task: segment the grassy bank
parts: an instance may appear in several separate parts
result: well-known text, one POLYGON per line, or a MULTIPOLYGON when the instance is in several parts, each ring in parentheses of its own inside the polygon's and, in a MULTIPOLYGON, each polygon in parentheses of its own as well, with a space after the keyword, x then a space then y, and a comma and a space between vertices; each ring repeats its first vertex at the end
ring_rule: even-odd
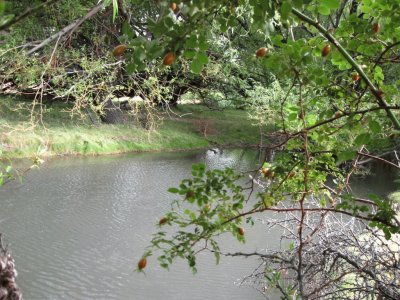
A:
POLYGON ((93 155, 119 153, 134 151, 162 151, 185 150, 218 146, 238 146, 248 144, 257 144, 259 140, 259 127, 253 126, 248 117, 248 112, 241 110, 235 110, 213 111, 203 106, 195 105, 183 105, 169 113, 162 113, 162 119, 156 130, 149 131, 135 124, 114 125, 92 124, 89 118, 85 115, 72 117, 68 112, 69 104, 56 103, 43 107, 43 112, 41 120, 37 119, 33 124, 31 120, 31 112, 27 103, 16 99, 2 97, 0 101, 0 148, 3 158, 64 155, 93 155))

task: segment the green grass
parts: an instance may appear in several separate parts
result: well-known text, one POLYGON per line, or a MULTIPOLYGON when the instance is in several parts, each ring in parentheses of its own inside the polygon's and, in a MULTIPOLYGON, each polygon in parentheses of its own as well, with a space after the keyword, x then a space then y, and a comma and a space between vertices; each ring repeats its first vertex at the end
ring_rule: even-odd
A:
MULTIPOLYGON (((0 151, 3 158, 63 155, 94 155, 120 153, 134 151, 165 151, 199 149, 214 146, 240 146, 246 144, 257 144, 259 140, 259 128, 252 125, 248 117, 248 112, 241 110, 234 110, 214 111, 199 105, 182 105, 171 113, 161 112, 162 120, 156 130, 148 131, 134 124, 116 125, 92 124, 87 117, 72 116, 66 111, 70 108, 70 104, 56 103, 45 106, 41 121, 37 120, 31 123, 31 112, 29 108, 29 103, 16 98, 4 97, 0 99, 0 151)), ((39 112, 36 108, 35 113, 39 112)))

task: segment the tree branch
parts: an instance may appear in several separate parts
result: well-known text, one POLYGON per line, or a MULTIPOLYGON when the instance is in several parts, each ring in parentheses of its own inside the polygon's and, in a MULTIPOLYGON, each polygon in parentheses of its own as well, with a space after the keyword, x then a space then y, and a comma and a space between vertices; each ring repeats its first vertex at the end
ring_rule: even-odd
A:
POLYGON ((391 120, 394 126, 398 130, 400 130, 400 123, 397 118, 389 108, 387 102, 383 99, 383 95, 382 91, 378 90, 363 70, 347 51, 335 38, 328 30, 321 26, 319 22, 313 20, 301 12, 294 8, 292 8, 292 13, 298 17, 298 18, 314 27, 330 41, 338 50, 343 56, 354 68, 365 82, 370 89, 372 93, 375 97, 380 107, 384 108, 388 116, 391 120))
POLYGON ((28 55, 30 55, 34 53, 53 41, 58 39, 62 36, 69 32, 74 30, 82 24, 83 22, 92 17, 100 11, 103 7, 103 2, 101 2, 90 10, 86 15, 76 20, 72 23, 68 25, 61 30, 57 33, 51 36, 43 41, 38 45, 28 51, 28 55))
MULTIPOLYGON (((374 216, 368 217, 369 216, 356 215, 351 212, 337 209, 333 207, 329 208, 302 208, 304 209, 298 208, 289 208, 269 207, 263 207, 259 208, 255 208, 251 210, 237 215, 223 222, 221 225, 228 223, 245 216, 251 215, 257 213, 268 211, 277 212, 303 212, 301 211, 308 212, 328 212, 344 214, 352 217, 361 219, 367 221, 375 221, 374 216)), ((378 221, 387 226, 395 226, 388 221, 383 220, 378 221)))
POLYGON ((397 165, 393 163, 378 156, 376 156, 358 151, 357 154, 361 156, 364 156, 370 158, 374 160, 377 160, 384 163, 394 167, 398 169, 400 169, 400 166, 397 165))

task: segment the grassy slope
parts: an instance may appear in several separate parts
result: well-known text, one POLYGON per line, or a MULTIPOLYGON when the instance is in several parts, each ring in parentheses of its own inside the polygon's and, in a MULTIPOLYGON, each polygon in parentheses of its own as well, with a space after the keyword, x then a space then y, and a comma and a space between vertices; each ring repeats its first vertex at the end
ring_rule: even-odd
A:
POLYGON ((42 125, 32 126, 30 122, 30 112, 25 103, 14 99, 2 97, 0 101, 0 149, 2 157, 31 157, 39 154, 43 156, 71 154, 84 154, 89 155, 119 153, 131 151, 153 151, 204 148, 214 145, 228 145, 257 144, 259 137, 259 128, 251 125, 252 122, 248 120, 248 112, 238 110, 212 111, 204 107, 195 105, 184 105, 176 110, 174 114, 164 115, 162 122, 155 131, 149 131, 134 125, 92 125, 87 119, 73 118, 64 110, 69 107, 65 104, 53 104, 45 109, 42 125), (11 104, 19 103, 23 109, 15 110, 10 110, 11 104))

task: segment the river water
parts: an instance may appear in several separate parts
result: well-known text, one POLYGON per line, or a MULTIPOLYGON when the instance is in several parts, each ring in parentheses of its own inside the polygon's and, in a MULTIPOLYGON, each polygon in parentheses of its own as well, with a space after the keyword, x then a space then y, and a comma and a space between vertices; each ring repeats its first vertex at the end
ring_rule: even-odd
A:
MULTIPOLYGON (((242 279, 261 263, 253 258, 235 258, 223 257, 218 266, 211 254, 202 253, 198 261, 198 273, 193 276, 185 261, 176 261, 169 271, 162 269, 158 264, 155 256, 149 257, 145 275, 133 271, 156 229, 155 225, 176 197, 166 191, 169 187, 176 186, 184 178, 189 177, 192 163, 204 162, 210 168, 232 167, 237 170, 252 170, 260 159, 257 151, 227 150, 222 152, 204 151, 181 153, 160 153, 132 154, 117 156, 64 158, 48 161, 39 169, 30 171, 24 178, 22 184, 16 181, 3 187, 0 191, 1 210, 0 215, 0 232, 5 233, 19 270, 18 282, 27 300, 56 299, 194 299, 266 299, 263 295, 249 285, 239 285, 242 279)), ((221 249, 228 251, 248 251, 261 250, 264 244, 279 245, 279 234, 266 233, 260 223, 250 230, 246 230, 246 244, 239 244, 230 236, 221 238, 221 249)), ((378 185, 383 193, 394 189, 393 180, 387 180, 386 171, 382 171, 385 178, 378 185)), ((374 188, 375 182, 355 182, 354 188, 361 193, 369 188, 374 188)), ((275 295, 271 294, 270 299, 276 299, 275 295)))

